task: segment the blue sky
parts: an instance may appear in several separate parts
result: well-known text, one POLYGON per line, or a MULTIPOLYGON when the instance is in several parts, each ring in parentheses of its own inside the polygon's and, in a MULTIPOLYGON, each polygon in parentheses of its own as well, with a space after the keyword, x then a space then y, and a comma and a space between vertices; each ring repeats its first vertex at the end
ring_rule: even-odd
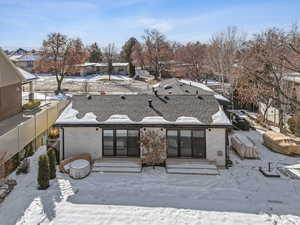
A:
POLYGON ((87 44, 97 41, 102 46, 114 42, 119 47, 131 36, 140 38, 145 28, 155 28, 166 34, 169 39, 181 42, 194 41, 208 41, 212 34, 223 30, 228 26, 236 26, 249 35, 262 30, 267 27, 277 26, 284 28, 290 27, 292 23, 300 22, 300 0, 212 0, 208 1, 204 0, 79 0, 0 0, 0 47, 39 47, 48 33, 59 31, 71 37, 79 37, 87 44))

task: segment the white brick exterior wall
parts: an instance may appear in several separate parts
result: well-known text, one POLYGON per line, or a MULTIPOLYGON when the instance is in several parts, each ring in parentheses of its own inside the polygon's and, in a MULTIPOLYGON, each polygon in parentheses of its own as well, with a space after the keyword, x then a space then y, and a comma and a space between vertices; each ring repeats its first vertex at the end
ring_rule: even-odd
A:
POLYGON ((80 154, 86 153, 90 153, 92 157, 92 159, 98 159, 102 157, 102 130, 101 128, 89 127, 65 127, 64 130, 64 148, 65 158, 66 158, 80 154))
POLYGON ((225 166, 225 161, 226 161, 225 157, 226 141, 225 143, 226 133, 226 129, 224 128, 216 128, 212 129, 206 129, 206 156, 207 160, 217 161, 215 162, 219 166, 225 166))

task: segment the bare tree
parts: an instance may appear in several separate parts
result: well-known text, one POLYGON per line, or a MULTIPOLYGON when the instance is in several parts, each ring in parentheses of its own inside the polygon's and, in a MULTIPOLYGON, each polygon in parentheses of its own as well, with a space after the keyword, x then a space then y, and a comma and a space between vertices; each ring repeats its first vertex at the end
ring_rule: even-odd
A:
POLYGON ((84 62, 87 56, 87 53, 80 39, 70 39, 65 35, 58 33, 52 33, 48 35, 48 39, 43 41, 43 45, 41 51, 41 59, 39 60, 35 69, 38 72, 47 73, 51 73, 55 75, 57 83, 57 88, 56 93, 62 93, 62 83, 64 78, 66 74, 71 73, 69 74, 76 72, 77 68, 76 65, 84 62))
POLYGON ((245 64, 243 65, 244 71, 249 76, 256 80, 257 83, 261 83, 263 86, 268 88, 272 90, 272 94, 269 96, 274 106, 278 109, 279 115, 279 127, 281 131, 283 128, 284 105, 287 104, 287 100, 290 101, 296 101, 286 94, 283 84, 283 79, 286 75, 287 69, 287 63, 284 56, 289 54, 286 48, 287 38, 286 34, 281 30, 276 28, 272 28, 255 36, 254 40, 248 42, 248 46, 249 50, 246 57, 245 64))
POLYGON ((109 80, 111 80, 111 75, 113 71, 113 62, 116 56, 116 51, 114 43, 109 43, 105 48, 104 46, 103 51, 106 63, 108 64, 108 70, 109 80))
MULTIPOLYGON (((221 77, 222 85, 223 85, 225 79, 231 80, 232 71, 238 59, 238 53, 242 45, 245 41, 246 35, 240 33, 236 27, 228 27, 227 30, 216 34, 212 36, 209 47, 208 52, 208 58, 210 67, 213 73, 217 74, 221 77)), ((223 90, 224 92, 224 85, 223 90)))
POLYGON ((166 39, 165 35, 164 35, 155 29, 151 30, 145 30, 145 34, 142 37, 144 41, 144 49, 145 59, 147 62, 152 68, 154 72, 155 79, 159 79, 161 76, 161 72, 163 68, 164 64, 161 62, 164 62, 170 59, 171 51, 169 44, 166 40, 166 39))
POLYGON ((133 64, 137 65, 141 67, 141 69, 144 69, 145 65, 145 56, 144 52, 143 45, 142 45, 137 41, 133 47, 131 56, 133 64))
POLYGON ((207 65, 207 46, 204 44, 199 43, 201 42, 196 42, 194 43, 190 42, 185 45, 177 46, 175 52, 175 59, 177 63, 185 64, 186 72, 189 78, 196 79, 200 79, 204 77, 202 76, 208 72, 207 65))

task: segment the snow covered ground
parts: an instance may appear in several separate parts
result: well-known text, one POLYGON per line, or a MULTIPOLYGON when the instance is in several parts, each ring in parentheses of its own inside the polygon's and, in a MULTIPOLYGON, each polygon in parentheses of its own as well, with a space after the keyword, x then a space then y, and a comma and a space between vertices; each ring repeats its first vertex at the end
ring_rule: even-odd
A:
POLYGON ((231 158, 235 166, 227 170, 221 170, 221 176, 207 176, 166 174, 164 168, 145 168, 141 174, 111 174, 93 173, 87 178, 80 180, 73 180, 67 176, 59 173, 57 179, 51 182, 51 187, 45 191, 37 190, 36 178, 37 156, 46 150, 42 149, 33 157, 31 172, 26 175, 21 175, 17 177, 18 184, 15 189, 0 206, 0 224, 6 225, 19 224, 25 225, 46 224, 71 225, 83 224, 87 225, 100 224, 128 224, 132 225, 155 224, 169 224, 173 225, 194 224, 213 225, 211 224, 241 225, 245 224, 276 225, 300 224, 300 212, 299 208, 300 196, 300 181, 290 179, 286 177, 276 178, 265 178, 258 171, 258 166, 266 166, 269 161, 275 166, 300 162, 300 158, 295 158, 271 152, 262 145, 260 132, 252 131, 246 133, 257 143, 261 153, 262 160, 241 160, 231 152, 231 158))

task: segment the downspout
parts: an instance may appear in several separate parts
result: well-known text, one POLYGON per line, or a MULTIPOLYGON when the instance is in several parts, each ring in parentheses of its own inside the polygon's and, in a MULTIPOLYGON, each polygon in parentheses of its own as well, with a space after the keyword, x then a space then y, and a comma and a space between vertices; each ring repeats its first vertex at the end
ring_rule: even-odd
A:
POLYGON ((225 131, 225 166, 228 170, 229 153, 229 145, 228 132, 228 128, 226 128, 225 131))
POLYGON ((64 127, 61 127, 62 131, 62 155, 63 161, 65 158, 65 148, 64 133, 64 127))

